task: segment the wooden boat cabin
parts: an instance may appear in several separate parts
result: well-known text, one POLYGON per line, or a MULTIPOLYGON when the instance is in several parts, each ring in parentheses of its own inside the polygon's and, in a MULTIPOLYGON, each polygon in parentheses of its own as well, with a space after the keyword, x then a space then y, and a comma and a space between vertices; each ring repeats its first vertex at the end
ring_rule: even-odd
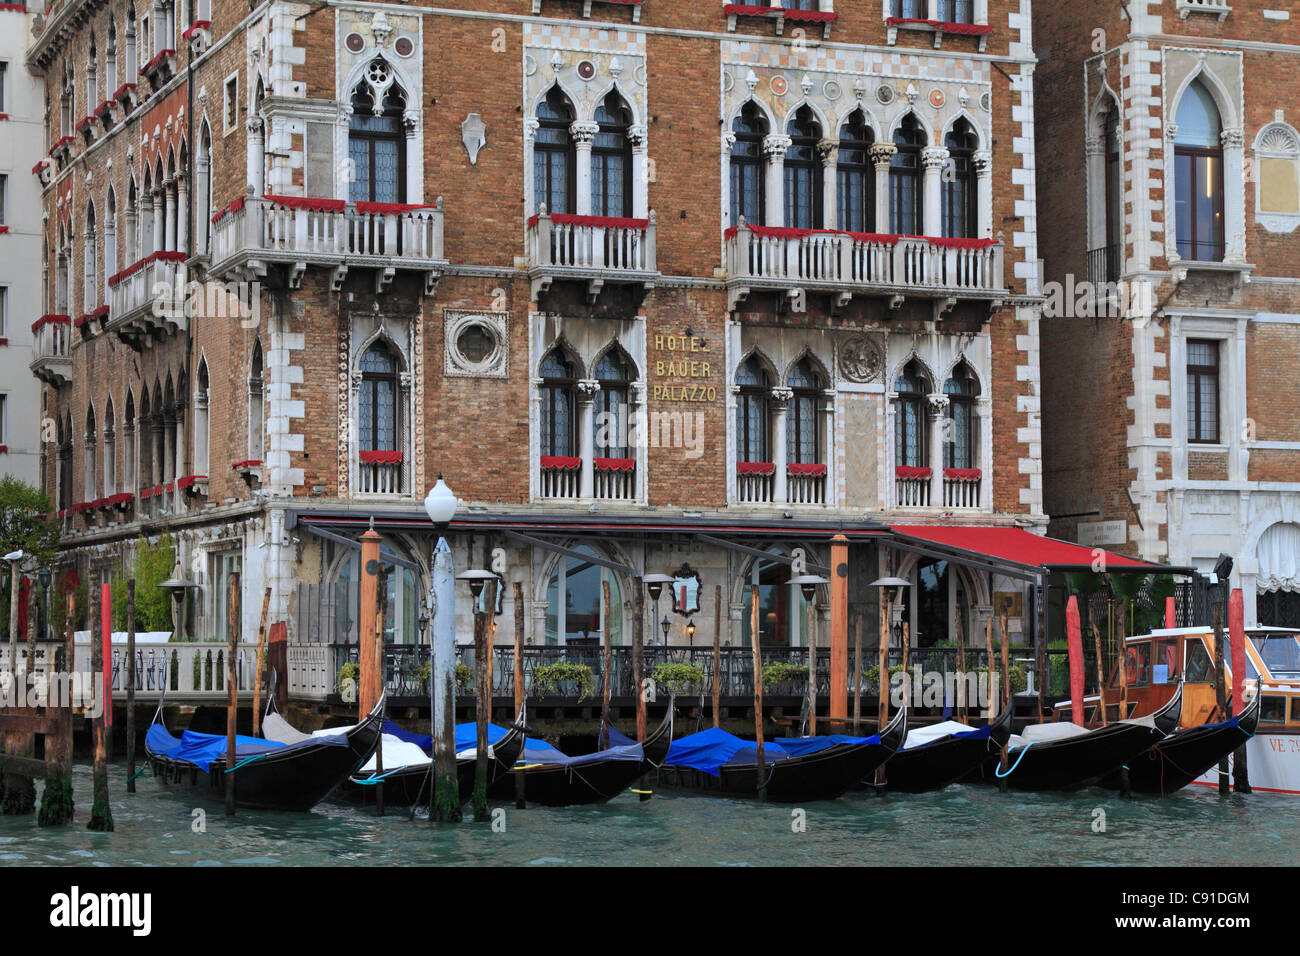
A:
MULTIPOLYGON (((1119 661, 1111 663, 1105 689, 1106 720, 1110 723, 1123 717, 1147 716, 1170 699, 1181 677, 1185 684, 1181 726, 1192 727, 1226 717, 1218 714, 1214 659, 1214 632, 1208 626, 1159 630, 1127 638, 1124 672, 1127 687, 1121 687, 1119 661)), ((1246 628, 1247 693, 1253 693, 1262 684, 1263 698, 1259 720, 1261 733, 1267 728, 1300 730, 1300 636, 1294 629, 1262 626, 1246 628)), ((1100 726, 1099 696, 1095 694, 1084 697, 1085 726, 1100 726)), ((1054 721, 1071 721, 1073 704, 1066 699, 1054 706, 1054 721)), ((1231 681, 1231 653, 1226 629, 1224 633, 1225 670, 1231 681)))

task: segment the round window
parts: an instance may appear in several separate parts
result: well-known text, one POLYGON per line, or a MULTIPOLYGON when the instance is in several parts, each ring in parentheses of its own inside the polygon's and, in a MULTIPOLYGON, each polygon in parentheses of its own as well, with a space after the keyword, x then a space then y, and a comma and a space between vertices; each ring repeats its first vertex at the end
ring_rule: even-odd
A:
POLYGON ((414 51, 414 45, 411 38, 403 36, 398 38, 394 44, 394 48, 398 55, 405 57, 409 57, 414 51))
POLYGON ((457 349, 463 358, 472 364, 481 364, 491 356, 496 348, 496 337, 493 331, 483 324, 473 323, 464 328, 457 337, 456 344, 457 349))
POLYGON ((354 32, 349 34, 346 38, 345 43, 348 50, 353 53, 358 53, 365 48, 365 42, 363 38, 360 34, 354 32))

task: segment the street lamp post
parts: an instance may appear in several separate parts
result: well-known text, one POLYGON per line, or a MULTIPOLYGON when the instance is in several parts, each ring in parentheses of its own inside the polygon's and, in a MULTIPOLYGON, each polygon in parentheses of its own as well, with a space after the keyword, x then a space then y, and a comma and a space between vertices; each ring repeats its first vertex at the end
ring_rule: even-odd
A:
POLYGON ((911 582, 900 577, 885 576, 874 581, 868 586, 880 588, 879 681, 879 697, 878 730, 884 730, 888 709, 888 653, 891 642, 891 634, 896 610, 901 615, 902 589, 909 587, 911 582), (894 589, 894 595, 891 600, 890 589, 894 589), (899 604, 898 609, 894 608, 893 604, 899 604))
POLYGON ((490 707, 490 690, 487 677, 487 659, 490 652, 487 639, 488 620, 495 606, 495 585, 487 594, 489 608, 487 612, 482 611, 479 605, 485 586, 489 581, 496 582, 498 577, 492 572, 481 569, 470 569, 457 576, 468 583, 473 601, 476 691, 476 756, 475 785, 473 793, 474 820, 481 823, 488 819, 486 799, 488 747, 487 733, 488 715, 490 707))
POLYGON ((816 643, 815 620, 815 598, 817 586, 829 583, 827 579, 817 575, 798 575, 791 578, 789 583, 799 586, 802 594, 808 606, 807 611, 808 681, 808 732, 810 736, 816 736, 816 643))
POLYGON ((433 779, 430 789, 430 821, 456 822, 461 819, 455 752, 454 661, 454 586, 452 554, 445 537, 459 502, 439 474, 436 484, 430 490, 424 501, 425 510, 434 527, 436 540, 431 559, 431 585, 426 600, 426 610, 432 625, 430 632, 430 681, 429 685, 434 758, 432 767, 433 779))

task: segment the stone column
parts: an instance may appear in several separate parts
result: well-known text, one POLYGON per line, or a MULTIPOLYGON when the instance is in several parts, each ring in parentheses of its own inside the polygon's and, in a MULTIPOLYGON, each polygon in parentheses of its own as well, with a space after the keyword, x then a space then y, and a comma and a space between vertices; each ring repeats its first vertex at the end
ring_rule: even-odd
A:
POLYGON ((162 189, 163 213, 163 248, 169 251, 174 251, 178 248, 177 243, 176 189, 174 179, 164 180, 162 189))
POLYGON ((570 125, 570 133, 573 139, 575 151, 575 195, 573 199, 573 209, 578 216, 588 216, 592 214, 591 150, 594 139, 599 130, 598 123, 587 121, 577 121, 570 125))
POLYGON ((1245 227, 1244 190, 1235 187, 1244 181, 1244 134, 1242 128, 1224 130, 1220 136, 1224 159, 1224 260, 1231 262, 1245 262, 1245 227))
POLYGON ((838 197, 836 170, 839 144, 835 139, 823 139, 818 144, 818 154, 822 164, 823 174, 823 204, 822 209, 823 229, 835 229, 839 228, 837 207, 838 197))
POLYGON ((630 174, 632 178, 632 216, 636 218, 647 218, 649 214, 648 199, 648 187, 649 177, 647 152, 648 148, 648 132, 645 126, 637 125, 629 128, 627 135, 631 145, 632 159, 630 174))
POLYGON ((886 235, 891 232, 889 173, 892 161, 897 151, 897 146, 891 143, 877 143, 870 147, 869 154, 875 173, 876 180, 875 197, 875 232, 886 235))
POLYGON ((399 202, 415 204, 423 203, 423 151, 417 147, 417 134, 419 130, 419 111, 411 110, 404 113, 403 122, 406 150, 405 154, 406 160, 405 195, 399 197, 399 202))
POLYGON ((773 134, 764 138, 762 147, 765 159, 765 225, 771 227, 780 227, 784 225, 784 186, 783 167, 785 155, 792 142, 790 136, 773 134))
POLYGON ((584 379, 577 382, 578 400, 578 429, 579 453, 581 458, 579 495, 583 498, 592 498, 594 493, 594 426, 592 409, 594 400, 600 389, 600 381, 593 379, 584 379))
POLYGON ((1088 190, 1087 225, 1087 247, 1089 251, 1108 245, 1107 224, 1106 166, 1105 139, 1098 137, 1088 137, 1085 142, 1088 190))
POLYGON ((189 205, 190 199, 188 186, 184 173, 178 172, 175 177, 176 199, 176 240, 175 249, 188 254, 191 250, 188 236, 189 224, 189 205))
POLYGON ((946 413, 949 403, 948 395, 940 393, 933 393, 928 396, 927 414, 929 421, 929 457, 931 469, 931 490, 930 507, 941 507, 943 503, 943 477, 946 430, 946 413))
POLYGON ((163 196, 164 187, 160 184, 152 190, 152 211, 151 215, 152 235, 152 243, 150 253, 166 249, 165 242, 165 204, 163 196))
POLYGON ((772 459, 774 466, 773 502, 782 505, 787 504, 787 474, 788 466, 787 429, 788 403, 793 399, 793 390, 787 386, 775 386, 771 392, 771 405, 773 416, 773 438, 772 459))
POLYGON ((252 186, 254 195, 261 196, 265 191, 264 146, 264 124, 261 116, 249 116, 246 124, 247 134, 247 163, 248 183, 252 186))
POLYGON ((924 173, 923 234, 934 238, 942 235, 942 172, 949 159, 949 151, 944 147, 929 147, 922 151, 922 162, 924 173))
POLYGON ((977 186, 977 237, 982 238, 993 238, 992 210, 993 201, 992 178, 992 152, 987 150, 979 150, 974 153, 972 160, 976 174, 977 186))

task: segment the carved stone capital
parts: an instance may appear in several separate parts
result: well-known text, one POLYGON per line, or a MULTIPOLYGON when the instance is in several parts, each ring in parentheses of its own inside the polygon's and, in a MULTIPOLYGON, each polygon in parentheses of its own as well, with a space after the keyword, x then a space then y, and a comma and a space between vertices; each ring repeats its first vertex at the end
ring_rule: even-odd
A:
POLYGON ((793 389, 787 386, 777 386, 772 388, 770 394, 772 403, 775 411, 784 411, 794 396, 793 389))
POLYGON ((600 382, 595 379, 581 379, 576 384, 579 401, 585 404, 591 403, 599 392, 601 388, 600 382))
POLYGON ((1244 133, 1242 129, 1226 129, 1221 133, 1220 138, 1222 147, 1226 149, 1240 149, 1244 147, 1244 133))
POLYGON ((645 149, 648 139, 648 129, 643 125, 635 125, 628 128, 626 135, 633 149, 645 149))
POLYGON ((819 157, 824 165, 832 165, 836 162, 839 145, 838 140, 830 139, 821 139, 817 145, 817 150, 819 157))
POLYGON ((948 161, 950 155, 948 149, 941 147, 927 147, 922 152, 921 158, 923 167, 927 170, 933 170, 942 169, 948 161))
POLYGON ((972 157, 972 162, 977 173, 982 174, 990 172, 992 164, 992 153, 988 150, 977 150, 972 157))
POLYGON ((791 137, 779 134, 770 134, 763 139, 762 149, 765 156, 770 160, 774 158, 783 158, 792 143, 791 137))
POLYGON ((872 145, 869 150, 869 154, 872 164, 877 168, 887 167, 891 164, 893 159, 897 152, 897 145, 890 143, 878 143, 872 145))
POLYGON ((591 144, 599 131, 599 124, 589 121, 576 121, 570 125, 570 133, 576 146, 587 146, 591 144))

